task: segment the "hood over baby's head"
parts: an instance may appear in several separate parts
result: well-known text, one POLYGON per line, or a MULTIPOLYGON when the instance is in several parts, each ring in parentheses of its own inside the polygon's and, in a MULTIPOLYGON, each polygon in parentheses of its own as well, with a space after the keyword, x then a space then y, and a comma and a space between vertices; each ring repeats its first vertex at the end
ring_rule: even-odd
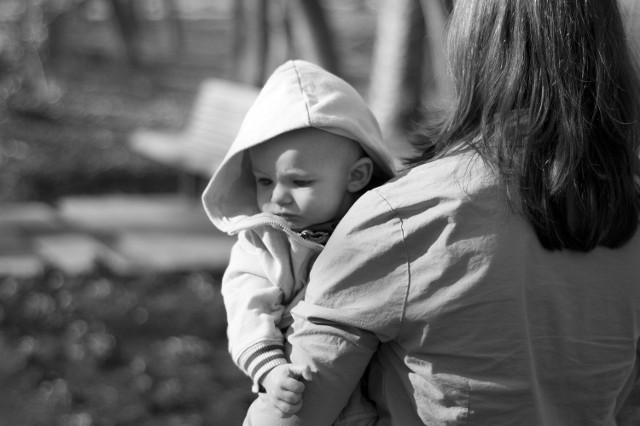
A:
POLYGON ((284 133, 301 128, 313 127, 357 141, 374 163, 374 180, 386 180, 394 176, 393 159, 383 143, 379 126, 373 114, 357 91, 342 79, 318 66, 302 60, 291 60, 278 67, 269 78, 245 118, 238 133, 227 154, 203 193, 203 204, 212 222, 223 232, 232 232, 237 222, 259 212, 256 202, 255 185, 246 150, 284 133))

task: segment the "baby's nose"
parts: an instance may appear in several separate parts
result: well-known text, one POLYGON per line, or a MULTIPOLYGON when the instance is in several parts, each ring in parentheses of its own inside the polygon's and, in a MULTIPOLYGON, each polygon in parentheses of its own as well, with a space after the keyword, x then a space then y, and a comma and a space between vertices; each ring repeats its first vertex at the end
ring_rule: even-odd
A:
POLYGON ((292 198, 290 193, 287 188, 281 185, 276 185, 272 193, 271 202, 278 204, 287 204, 291 202, 292 198))

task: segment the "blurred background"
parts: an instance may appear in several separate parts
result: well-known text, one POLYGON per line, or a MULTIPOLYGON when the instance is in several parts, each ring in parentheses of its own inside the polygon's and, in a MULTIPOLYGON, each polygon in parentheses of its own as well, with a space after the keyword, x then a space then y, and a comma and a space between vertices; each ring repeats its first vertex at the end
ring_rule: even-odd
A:
POLYGON ((420 98, 419 84, 436 94, 443 63, 420 69, 431 60, 423 47, 430 30, 436 46, 448 1, 317 0, 0 0, 0 309, 0 425, 239 425, 253 397, 248 379, 234 366, 227 352, 225 313, 220 294, 220 278, 233 240, 216 232, 205 216, 198 197, 230 142, 241 118, 270 72, 288 58, 302 58, 318 63, 353 84, 384 120, 389 135, 404 128, 420 98))
MULTIPOLYGON (((237 425, 253 398, 249 382, 232 363, 227 352, 225 315, 220 294, 220 278, 233 240, 215 231, 205 216, 198 197, 238 128, 240 119, 271 72, 288 58, 303 58, 319 64, 353 84, 371 106, 380 121, 386 141, 398 158, 411 152, 403 140, 420 104, 440 103, 449 90, 442 50, 442 30, 453 0, 0 0, 0 347, 0 425, 237 425)), ((625 0, 630 23, 638 21, 638 1, 625 0)))

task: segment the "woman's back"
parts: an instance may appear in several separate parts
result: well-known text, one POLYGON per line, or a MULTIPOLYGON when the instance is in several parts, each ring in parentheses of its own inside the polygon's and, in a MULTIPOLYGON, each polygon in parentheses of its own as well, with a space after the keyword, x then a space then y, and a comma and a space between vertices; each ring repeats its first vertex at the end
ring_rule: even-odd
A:
MULTIPOLYGON (((382 346, 371 368, 370 392, 383 411, 390 411, 391 424, 466 424, 597 425, 610 424, 637 377, 636 345, 640 335, 640 233, 621 249, 598 248, 587 253, 544 250, 527 221, 507 209, 502 188, 478 157, 468 165, 470 154, 444 158, 419 167, 378 191, 402 224, 406 251, 408 294, 400 335, 382 346)), ((373 206, 360 205, 363 211, 375 210, 373 206)))
POLYGON ((383 344, 371 369, 373 395, 393 424, 611 425, 639 376, 638 345, 640 341, 640 202, 640 84, 616 0, 457 0, 448 30, 448 51, 454 86, 451 104, 437 120, 427 114, 413 143, 418 155, 408 160, 409 174, 378 190, 401 220, 410 283, 400 336, 383 344))

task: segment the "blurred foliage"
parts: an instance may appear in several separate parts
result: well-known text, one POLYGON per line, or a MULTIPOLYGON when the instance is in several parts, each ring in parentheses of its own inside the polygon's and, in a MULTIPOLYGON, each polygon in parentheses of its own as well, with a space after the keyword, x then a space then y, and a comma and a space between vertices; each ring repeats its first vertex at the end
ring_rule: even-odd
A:
POLYGON ((43 46, 47 43, 49 37, 48 24, 59 15, 77 6, 83 0, 3 0, 0 4, 0 98, 6 100, 19 91, 27 91, 28 95, 51 102, 57 100, 59 93, 56 88, 49 85, 46 78, 41 55, 43 46))
POLYGON ((0 202, 36 200, 54 203, 60 198, 70 194, 143 193, 176 191, 180 175, 177 171, 152 162, 134 154, 126 145, 127 134, 137 127, 168 128, 178 129, 185 119, 192 93, 173 90, 158 90, 148 79, 138 75, 130 75, 125 81, 117 64, 81 59, 65 62, 61 80, 65 90, 60 100, 56 103, 56 118, 39 114, 35 111, 10 112, 0 119, 0 202))
POLYGON ((43 425, 227 425, 240 424, 252 397, 248 380, 231 362, 226 346, 224 309, 221 299, 218 278, 206 273, 191 273, 116 279, 105 274, 79 278, 70 278, 50 270, 45 276, 30 280, 7 278, 0 280, 0 383, 0 411, 4 424, 28 426, 43 425))
MULTIPOLYGON (((223 74, 230 43, 226 38, 230 28, 230 20, 198 20, 189 22, 190 45, 181 57, 145 57, 148 63, 135 68, 130 66, 112 51, 104 52, 104 45, 119 45, 112 40, 119 36, 110 20, 89 21, 83 12, 73 11, 61 25, 62 50, 45 62, 47 92, 41 97, 26 88, 17 54, 12 73, 5 66, 0 69, 1 96, 10 97, 9 108, 3 108, 7 103, 0 101, 0 202, 39 200, 52 203, 67 195, 111 193, 144 193, 177 191, 180 176, 177 170, 152 162, 133 153, 126 145, 128 134, 138 127, 177 130, 185 123, 197 87, 204 77, 223 74)), ((160 22, 147 25, 147 41, 152 42, 160 22)), ((3 15, 10 22, 9 16, 19 16, 5 11, 3 15)), ((0 52, 10 52, 3 43, 0 52)))
MULTIPOLYGON (((16 109, 29 110, 57 102, 61 95, 61 90, 56 83, 50 79, 45 64, 51 54, 59 54, 61 39, 60 31, 69 24, 69 15, 82 15, 87 21, 110 21, 116 44, 121 44, 125 54, 132 65, 138 62, 137 34, 140 30, 140 19, 160 20, 170 18, 174 32, 180 30, 172 5, 174 0, 1 0, 0 5, 0 100, 11 100, 16 109)), ((179 40, 174 40, 174 49, 179 49, 179 40)), ((180 38, 181 34, 173 34, 174 38, 180 38)), ((102 42, 110 42, 103 38, 102 42)))
MULTIPOLYGON (((37 97, 23 96, 12 100, 13 107, 7 110, 0 98, 0 202, 42 201, 52 203, 68 195, 115 193, 151 193, 176 191, 181 183, 178 170, 155 163, 132 152, 127 146, 128 135, 137 128, 178 131, 187 120, 198 87, 204 78, 229 76, 233 46, 233 22, 230 10, 231 0, 191 0, 178 2, 185 32, 184 49, 174 56, 166 39, 168 21, 153 12, 152 4, 160 4, 162 0, 140 0, 140 5, 147 4, 141 15, 145 18, 138 40, 141 61, 138 66, 130 66, 122 52, 122 43, 113 21, 102 11, 89 7, 90 2, 108 4, 108 0, 66 0, 54 9, 55 0, 0 0, 0 19, 14 29, 18 28, 16 19, 25 16, 28 4, 43 11, 41 23, 50 23, 56 17, 57 54, 48 55, 51 33, 40 43, 40 53, 52 102, 39 102, 37 97), (22 103, 15 108, 17 99, 22 103)), ((348 79, 362 89, 367 82, 375 23, 375 11, 354 6, 366 1, 331 0, 330 18, 336 29, 340 52, 348 79)), ((0 79, 4 78, 5 95, 26 85, 19 82, 18 62, 14 62, 16 72, 10 76, 0 68, 0 79)), ((0 45, 0 57, 11 50, 4 43, 0 45)))

